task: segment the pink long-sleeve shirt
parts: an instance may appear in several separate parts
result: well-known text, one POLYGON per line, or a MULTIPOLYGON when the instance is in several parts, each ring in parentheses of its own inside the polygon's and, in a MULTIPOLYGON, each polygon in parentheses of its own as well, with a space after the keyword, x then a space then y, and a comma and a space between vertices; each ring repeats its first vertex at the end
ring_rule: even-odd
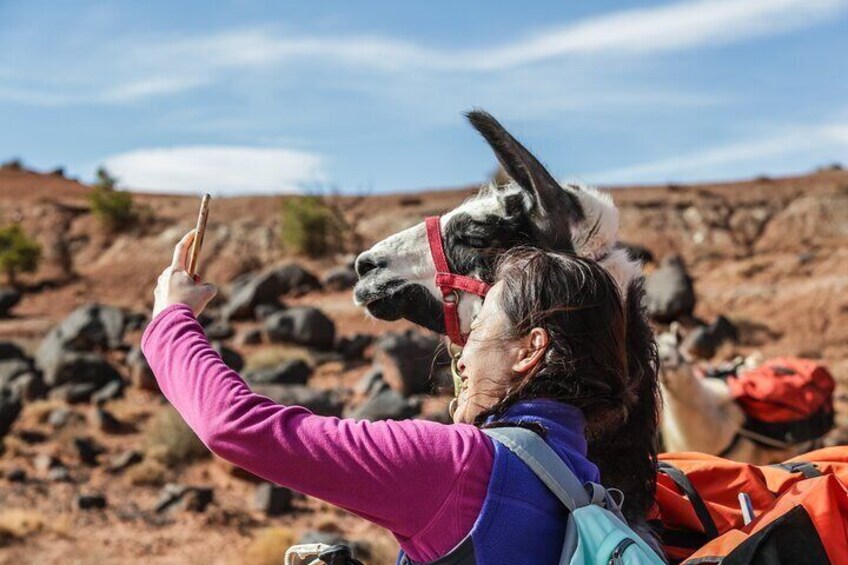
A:
POLYGON ((251 391, 241 377, 224 364, 209 342, 189 306, 173 305, 160 312, 143 333, 141 346, 162 392, 206 446, 217 455, 267 480, 329 502, 365 518, 393 532, 405 552, 414 561, 432 561, 450 552, 470 531, 483 505, 493 463, 493 447, 489 438, 472 425, 447 425, 421 420, 368 422, 319 416, 300 406, 283 406, 251 391))

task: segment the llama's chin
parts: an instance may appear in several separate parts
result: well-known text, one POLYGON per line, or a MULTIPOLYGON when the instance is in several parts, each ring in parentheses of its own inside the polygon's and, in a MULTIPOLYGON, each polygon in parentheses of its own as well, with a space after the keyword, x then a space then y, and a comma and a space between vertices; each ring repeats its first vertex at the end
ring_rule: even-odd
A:
POLYGON ((368 301, 364 305, 371 316, 384 321, 393 321, 403 318, 437 333, 444 333, 444 316, 441 303, 425 287, 415 284, 410 284, 384 297, 368 301))

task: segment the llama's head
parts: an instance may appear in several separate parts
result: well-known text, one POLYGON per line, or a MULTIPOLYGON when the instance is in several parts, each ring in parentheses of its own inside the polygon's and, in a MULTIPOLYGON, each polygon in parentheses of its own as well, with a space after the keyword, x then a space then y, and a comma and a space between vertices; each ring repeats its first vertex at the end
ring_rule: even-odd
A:
MULTIPOLYGON (((616 247, 618 214, 610 197, 593 189, 573 184, 561 185, 524 146, 515 139, 490 115, 479 110, 468 114, 469 120, 489 144, 512 182, 503 186, 485 185, 477 195, 441 217, 442 240, 451 272, 491 283, 496 259, 505 251, 521 244, 554 251, 574 253, 599 260, 616 279, 624 296, 640 271, 639 265, 630 260, 625 250, 616 247)), ((435 284, 436 267, 430 251, 424 222, 380 241, 357 258, 356 271, 359 277, 354 293, 356 303, 366 308, 375 317, 386 320, 406 319, 440 333, 445 333, 442 293, 435 284)), ((471 321, 483 301, 478 295, 462 292, 459 297, 459 313, 462 332, 467 334, 471 321)))

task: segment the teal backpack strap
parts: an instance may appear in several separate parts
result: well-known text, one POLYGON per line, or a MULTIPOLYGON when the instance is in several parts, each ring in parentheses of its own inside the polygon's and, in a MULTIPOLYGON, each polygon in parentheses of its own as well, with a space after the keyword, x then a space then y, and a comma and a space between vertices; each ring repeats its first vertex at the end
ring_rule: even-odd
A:
POLYGON ((530 430, 518 427, 490 428, 482 430, 485 434, 502 444, 523 461, 572 513, 577 508, 588 505, 591 501, 582 483, 548 444, 537 434, 530 430))

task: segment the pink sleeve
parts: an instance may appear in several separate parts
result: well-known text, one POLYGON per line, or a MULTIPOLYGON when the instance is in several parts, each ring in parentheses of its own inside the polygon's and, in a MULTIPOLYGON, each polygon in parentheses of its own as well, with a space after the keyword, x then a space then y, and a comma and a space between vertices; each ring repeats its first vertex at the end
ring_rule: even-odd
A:
POLYGON ((470 531, 485 498, 493 457, 491 441, 475 427, 468 425, 447 425, 421 420, 371 422, 318 416, 299 406, 283 406, 252 392, 238 374, 227 367, 210 344, 189 307, 175 304, 162 311, 149 325, 142 338, 142 349, 165 396, 213 453, 265 479, 342 507, 392 531, 412 560, 429 562, 447 553, 470 531))

